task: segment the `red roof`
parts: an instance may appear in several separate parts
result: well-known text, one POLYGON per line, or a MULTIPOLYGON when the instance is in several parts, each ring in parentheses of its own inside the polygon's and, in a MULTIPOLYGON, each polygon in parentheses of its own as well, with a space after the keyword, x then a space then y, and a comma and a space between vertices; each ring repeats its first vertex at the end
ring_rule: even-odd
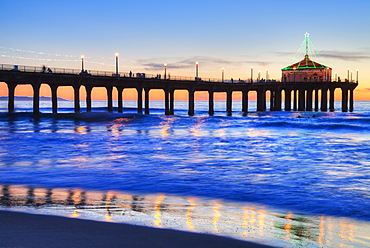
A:
POLYGON ((289 66, 282 69, 283 70, 301 69, 309 69, 307 68, 313 69, 317 69, 328 68, 328 67, 319 63, 315 62, 310 59, 308 55, 305 55, 304 59, 301 61, 289 66))

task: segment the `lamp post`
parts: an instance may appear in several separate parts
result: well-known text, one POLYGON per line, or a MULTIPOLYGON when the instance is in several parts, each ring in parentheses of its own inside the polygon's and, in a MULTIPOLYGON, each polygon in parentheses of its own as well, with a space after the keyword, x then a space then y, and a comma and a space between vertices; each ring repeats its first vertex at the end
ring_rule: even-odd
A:
POLYGON ((267 68, 266 70, 266 81, 270 80, 269 79, 269 73, 267 68))
POLYGON ((325 81, 329 82, 331 80, 330 77, 330 73, 329 68, 325 68, 327 69, 326 72, 326 76, 327 80, 325 81))
POLYGON ((166 81, 166 73, 167 63, 164 63, 164 78, 166 81))
POLYGON ((349 75, 350 71, 349 72, 350 68, 347 68, 347 78, 348 82, 350 79, 349 75))
POLYGON ((198 80, 198 75, 199 77, 198 72, 199 74, 199 64, 200 63, 196 62, 196 80, 198 80))
POLYGON ((353 72, 351 70, 350 78, 350 82, 352 82, 352 78, 353 72))
POLYGON ((257 81, 260 81, 261 80, 260 76, 261 72, 260 69, 258 73, 257 81))
POLYGON ((335 81, 338 82, 337 72, 335 72, 335 81))
POLYGON ((224 68, 222 68, 222 84, 224 81, 224 68))
POLYGON ((358 83, 358 76, 359 70, 357 68, 356 73, 356 83, 358 83))
POLYGON ((295 74, 296 70, 296 67, 293 68, 294 72, 293 75, 294 73, 294 81, 295 83, 296 74, 295 76, 296 72, 295 74))
POLYGON ((253 83, 253 66, 251 66, 251 83, 253 83))
POLYGON ((81 72, 84 72, 84 55, 81 55, 82 64, 82 68, 81 72))
POLYGON ((118 58, 119 54, 117 53, 115 53, 116 63, 116 76, 118 76, 118 58))

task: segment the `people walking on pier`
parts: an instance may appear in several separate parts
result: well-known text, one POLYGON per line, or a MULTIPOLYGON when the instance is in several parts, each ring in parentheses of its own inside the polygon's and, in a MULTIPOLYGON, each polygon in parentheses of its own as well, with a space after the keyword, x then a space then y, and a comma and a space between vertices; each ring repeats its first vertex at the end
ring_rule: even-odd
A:
POLYGON ((52 71, 49 67, 47 70, 48 73, 52 73, 52 71))
POLYGON ((46 66, 44 64, 42 68, 42 73, 45 73, 46 71, 46 66))

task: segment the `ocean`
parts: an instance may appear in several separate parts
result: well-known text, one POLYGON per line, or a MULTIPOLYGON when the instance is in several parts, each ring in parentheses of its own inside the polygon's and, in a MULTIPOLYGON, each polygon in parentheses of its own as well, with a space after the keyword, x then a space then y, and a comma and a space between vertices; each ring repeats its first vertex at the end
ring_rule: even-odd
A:
POLYGON ((215 102, 215 116, 208 116, 208 102, 198 101, 195 105, 195 117, 187 116, 187 102, 175 101, 175 116, 165 116, 163 102, 151 101, 150 115, 136 114, 136 102, 125 101, 124 113, 106 112, 106 102, 94 100, 92 113, 84 112, 85 102, 81 103, 82 113, 73 113, 73 101, 59 101, 59 114, 52 114, 50 101, 42 101, 40 106, 41 116, 37 119, 32 118, 32 101, 15 101, 16 113, 7 115, 7 101, 0 101, 0 209, 25 212, 157 227, 220 235, 282 247, 370 247, 370 102, 355 102, 355 112, 340 113, 340 102, 335 102, 336 112, 319 112, 277 111, 256 112, 254 103, 250 102, 250 113, 242 115, 240 102, 233 102, 233 116, 227 116, 225 102, 215 102))

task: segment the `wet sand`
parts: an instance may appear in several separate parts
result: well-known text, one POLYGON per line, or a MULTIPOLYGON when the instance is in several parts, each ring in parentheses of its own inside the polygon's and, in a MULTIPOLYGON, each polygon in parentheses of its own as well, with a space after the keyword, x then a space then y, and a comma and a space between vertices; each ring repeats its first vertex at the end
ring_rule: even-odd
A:
POLYGON ((165 229, 146 227, 124 224, 101 222, 85 220, 54 216, 40 215, 6 211, 0 211, 0 247, 96 247, 148 247, 152 248, 161 247, 187 247, 210 247, 215 248, 228 247, 270 247, 268 246, 212 235, 194 233, 165 229))

